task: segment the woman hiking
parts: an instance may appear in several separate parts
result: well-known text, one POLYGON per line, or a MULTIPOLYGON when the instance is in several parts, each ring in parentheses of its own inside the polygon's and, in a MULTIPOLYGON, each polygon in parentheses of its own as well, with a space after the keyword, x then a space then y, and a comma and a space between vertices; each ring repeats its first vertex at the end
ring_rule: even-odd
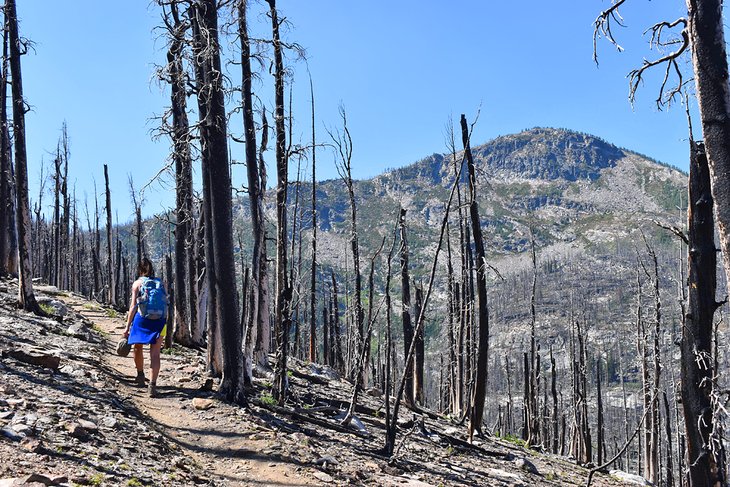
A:
POLYGON ((150 344, 150 370, 149 397, 157 397, 157 380, 160 368, 160 352, 166 331, 167 295, 163 282, 159 279, 154 277, 154 269, 150 260, 145 256, 138 265, 138 278, 132 283, 130 305, 127 315, 127 325, 123 334, 130 345, 134 345, 134 361, 137 372, 136 381, 139 386, 145 387, 143 345, 150 344))

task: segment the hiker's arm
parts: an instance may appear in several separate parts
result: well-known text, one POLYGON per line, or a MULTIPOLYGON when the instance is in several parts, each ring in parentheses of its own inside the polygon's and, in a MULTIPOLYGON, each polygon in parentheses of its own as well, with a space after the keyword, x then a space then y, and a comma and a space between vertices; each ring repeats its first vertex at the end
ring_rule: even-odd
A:
POLYGON ((126 337, 128 337, 132 322, 133 322, 134 316, 138 306, 136 296, 137 298, 138 288, 139 286, 136 280, 132 287, 131 295, 130 300, 130 306, 127 315, 127 322, 125 330, 123 334, 126 337))

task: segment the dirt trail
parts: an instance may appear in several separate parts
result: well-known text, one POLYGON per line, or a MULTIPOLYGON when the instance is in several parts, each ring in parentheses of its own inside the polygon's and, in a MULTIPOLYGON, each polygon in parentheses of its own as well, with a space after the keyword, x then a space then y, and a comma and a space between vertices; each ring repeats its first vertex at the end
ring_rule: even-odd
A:
MULTIPOLYGON (((271 447, 277 433, 265 426, 254 423, 244 410, 219 401, 200 389, 200 380, 193 376, 200 367, 195 355, 188 358, 172 355, 162 354, 160 375, 157 383, 159 395, 156 399, 148 397, 146 388, 139 387, 134 382, 135 369, 132 356, 122 358, 113 353, 116 342, 121 337, 125 324, 121 318, 110 316, 104 308, 89 305, 86 301, 70 298, 65 301, 72 308, 92 321, 105 335, 110 353, 104 357, 107 364, 128 380, 119 381, 115 386, 122 395, 129 397, 132 403, 155 424, 161 433, 182 450, 182 454, 191 459, 202 469, 200 475, 212 475, 232 486, 286 486, 323 485, 311 475, 317 471, 284 460, 271 447), (211 409, 199 410, 192 405, 195 397, 203 397, 202 402, 212 402, 211 409)), ((145 347, 145 375, 149 378, 149 354, 145 347)))

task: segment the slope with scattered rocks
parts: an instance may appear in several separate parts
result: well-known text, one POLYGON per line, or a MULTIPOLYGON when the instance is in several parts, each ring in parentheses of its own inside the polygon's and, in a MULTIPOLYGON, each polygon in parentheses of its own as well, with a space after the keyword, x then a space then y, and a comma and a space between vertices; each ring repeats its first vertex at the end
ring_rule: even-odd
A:
MULTIPOLYGON (((19 311, 15 305, 16 281, 0 281, 0 485, 369 485, 437 486, 444 485, 546 485, 563 486, 584 485, 587 471, 565 459, 523 448, 516 443, 488 437, 470 444, 465 440, 464 427, 434 414, 403 413, 398 451, 390 461, 377 453, 383 441, 383 401, 375 389, 362 396, 356 419, 348 429, 340 425, 352 386, 327 368, 294 361, 290 375, 292 397, 285 407, 276 407, 270 397, 270 380, 264 373, 251 390, 249 407, 242 408, 221 402, 215 394, 215 383, 206 377, 203 352, 174 348, 163 353, 158 399, 147 397, 146 390, 135 385, 132 359, 113 355, 114 345, 125 325, 114 311, 52 287, 37 287, 40 299, 52 317, 42 318, 19 311)), ((597 475, 594 486, 624 485, 617 475, 597 475)))

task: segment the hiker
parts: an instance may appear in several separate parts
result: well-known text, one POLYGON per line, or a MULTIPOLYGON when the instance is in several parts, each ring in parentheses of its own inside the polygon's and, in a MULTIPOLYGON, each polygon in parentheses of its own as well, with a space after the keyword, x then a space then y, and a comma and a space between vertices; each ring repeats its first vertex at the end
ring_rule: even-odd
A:
POLYGON ((150 367, 151 375, 149 385, 149 397, 157 397, 156 384, 160 368, 160 352, 166 332, 167 296, 164 284, 159 278, 155 278, 153 266, 150 260, 145 256, 138 265, 138 278, 132 283, 130 305, 127 315, 127 325, 123 334, 130 345, 134 345, 134 361, 137 371, 136 382, 140 387, 145 387, 143 345, 150 344, 150 367))

